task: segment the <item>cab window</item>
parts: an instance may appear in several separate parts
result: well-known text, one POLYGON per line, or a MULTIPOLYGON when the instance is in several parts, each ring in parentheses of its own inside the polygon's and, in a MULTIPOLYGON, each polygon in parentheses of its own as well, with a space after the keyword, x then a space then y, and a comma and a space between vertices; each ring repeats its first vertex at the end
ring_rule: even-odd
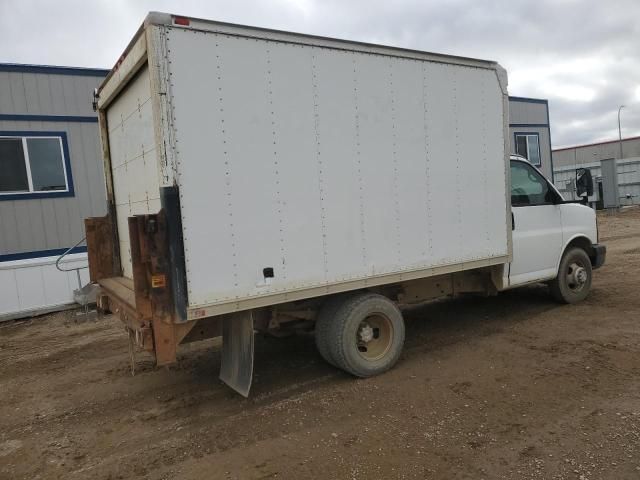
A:
POLYGON ((527 206, 548 204, 553 203, 554 195, 544 177, 532 166, 524 162, 516 161, 511 161, 511 200, 512 206, 527 206))

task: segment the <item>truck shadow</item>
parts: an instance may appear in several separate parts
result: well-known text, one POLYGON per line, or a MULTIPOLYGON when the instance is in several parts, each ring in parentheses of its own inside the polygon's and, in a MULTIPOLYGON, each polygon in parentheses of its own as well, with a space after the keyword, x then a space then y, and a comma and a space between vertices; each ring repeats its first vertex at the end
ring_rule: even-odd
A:
MULTIPOLYGON (((436 351, 477 338, 495 335, 509 328, 560 306, 551 299, 545 286, 536 285, 502 293, 495 297, 464 296, 403 308, 407 330, 404 355, 418 355, 436 351)), ((255 352, 254 382, 250 399, 265 401, 270 398, 281 398, 315 389, 320 385, 354 381, 351 376, 327 364, 317 352, 312 334, 275 338, 263 335, 256 335, 255 352)), ((196 352, 185 352, 182 356, 179 369, 188 370, 198 384, 212 386, 212 378, 217 378, 220 365, 219 345, 196 352)), ((239 397, 229 390, 229 399, 237 402, 239 397)))
POLYGON ((431 350, 441 348, 472 337, 487 336, 500 332, 505 328, 521 323, 550 310, 561 307, 550 296, 546 287, 542 285, 534 285, 503 292, 494 297, 464 296, 408 307, 403 310, 407 329, 406 348, 422 345, 428 336, 429 343, 424 347, 431 350))

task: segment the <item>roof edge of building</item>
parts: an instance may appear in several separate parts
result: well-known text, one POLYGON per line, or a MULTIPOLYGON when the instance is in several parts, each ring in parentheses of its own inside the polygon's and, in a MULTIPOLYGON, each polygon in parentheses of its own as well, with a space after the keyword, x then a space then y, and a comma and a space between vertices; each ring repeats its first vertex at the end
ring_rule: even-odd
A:
POLYGON ((532 103, 543 104, 548 105, 548 100, 546 99, 527 97, 513 96, 509 96, 510 101, 526 103, 532 103))
MULTIPOLYGON (((610 144, 617 143, 621 140, 616 139, 614 140, 610 140, 590 143, 571 146, 554 149, 551 151, 554 152, 569 150, 594 146, 610 144)), ((640 136, 634 136, 632 137, 622 138, 622 142, 640 139, 640 136)))
POLYGON ((92 68, 49 65, 26 64, 16 63, 0 63, 0 72, 32 73, 69 75, 103 77, 109 72, 109 69, 92 68))

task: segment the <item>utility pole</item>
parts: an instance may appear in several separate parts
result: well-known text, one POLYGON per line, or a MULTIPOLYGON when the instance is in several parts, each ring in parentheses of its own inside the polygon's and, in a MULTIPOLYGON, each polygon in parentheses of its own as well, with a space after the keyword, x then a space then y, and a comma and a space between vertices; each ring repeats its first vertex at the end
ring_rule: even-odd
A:
POLYGON ((618 123, 619 137, 619 141, 620 159, 624 158, 623 157, 622 137, 621 130, 621 118, 620 120, 621 110, 626 107, 624 106, 626 105, 621 105, 618 110, 618 123))

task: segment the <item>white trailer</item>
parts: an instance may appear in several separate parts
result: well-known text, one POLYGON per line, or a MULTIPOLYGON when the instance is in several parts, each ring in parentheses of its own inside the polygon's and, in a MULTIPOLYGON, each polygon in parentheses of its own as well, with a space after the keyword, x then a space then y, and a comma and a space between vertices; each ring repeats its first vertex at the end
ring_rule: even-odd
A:
MULTIPOLYGON (((173 362, 178 343, 223 334, 222 380, 246 396, 251 385, 254 330, 315 328, 319 351, 328 361, 356 375, 367 376, 389 369, 399 356, 405 331, 397 305, 468 291, 496 292, 510 286, 508 265, 513 261, 506 71, 493 62, 275 31, 157 13, 151 13, 96 94, 107 179, 109 216, 86 221, 92 279, 102 284, 102 306, 118 312, 139 345, 155 354, 158 365, 173 362)), ((596 239, 584 232, 594 264, 596 239)))

